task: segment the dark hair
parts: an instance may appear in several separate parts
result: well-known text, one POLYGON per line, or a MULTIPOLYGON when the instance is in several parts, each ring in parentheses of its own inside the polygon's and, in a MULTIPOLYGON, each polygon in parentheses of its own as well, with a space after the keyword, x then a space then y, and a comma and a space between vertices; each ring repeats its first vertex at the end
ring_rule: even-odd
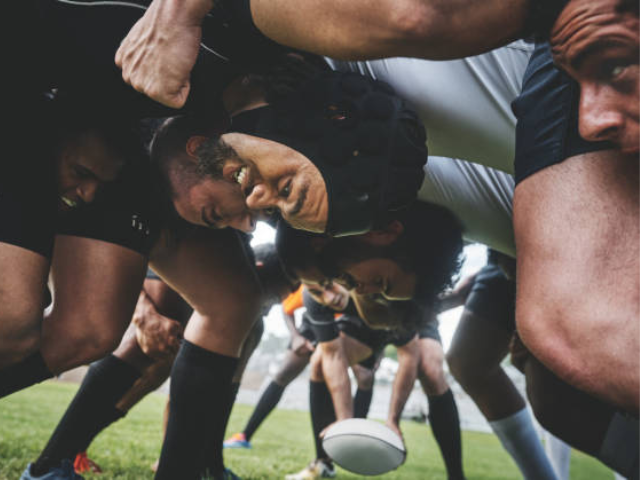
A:
POLYGON ((256 268, 259 277, 263 287, 263 291, 276 292, 283 292, 290 293, 296 290, 299 286, 299 281, 291 276, 287 273, 275 247, 276 246, 272 243, 258 245, 252 248, 255 256, 256 268))
POLYGON ((318 246, 314 246, 315 241, 327 238, 322 235, 310 232, 295 229, 282 220, 277 224, 275 244, 278 254, 288 275, 297 278, 297 271, 306 270, 313 268, 318 268, 322 271, 320 260, 320 254, 318 246))
POLYGON ((449 210, 434 204, 423 202, 415 202, 410 207, 396 214, 396 218, 403 226, 403 231, 393 244, 385 246, 377 246, 361 241, 358 236, 350 237, 342 237, 334 239, 323 249, 319 263, 323 266, 325 274, 332 278, 338 277, 346 265, 355 262, 375 258, 387 258, 393 260, 403 269, 417 274, 418 279, 415 296, 430 304, 434 302, 440 292, 451 285, 461 265, 461 254, 463 245, 461 224, 449 210))
POLYGON ((315 77, 322 72, 331 70, 323 58, 317 55, 300 51, 284 53, 270 65, 262 71, 248 74, 245 78, 246 85, 260 89, 264 93, 266 101, 271 104, 278 103, 286 99, 308 80, 315 77))
POLYGON ((639 17, 640 13, 640 5, 637 0, 620 0, 616 7, 616 12, 620 14, 624 14, 629 13, 639 17))

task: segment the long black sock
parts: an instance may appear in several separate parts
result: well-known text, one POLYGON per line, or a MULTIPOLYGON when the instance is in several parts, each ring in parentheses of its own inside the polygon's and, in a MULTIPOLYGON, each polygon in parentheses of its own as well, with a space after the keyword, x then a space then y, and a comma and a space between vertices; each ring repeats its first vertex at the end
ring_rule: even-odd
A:
POLYGON ((0 370, 0 398, 4 397, 18 391, 33 385, 49 378, 53 377, 53 374, 48 368, 40 352, 38 351, 25 359, 15 364, 6 367, 0 370))
POLYGON ((365 389, 358 388, 354 397, 354 418, 366 418, 368 414, 371 405, 373 389, 363 390, 365 389))
POLYGON ((219 411, 227 406, 232 385, 232 379, 239 359, 209 351, 184 340, 172 368, 170 392, 170 414, 165 438, 155 479, 177 480, 187 480, 198 479, 205 469, 207 454, 206 448, 211 442, 216 423, 222 421, 219 417, 219 411))
POLYGON ((219 409, 216 420, 212 426, 211 436, 212 442, 207 452, 207 462, 206 467, 208 471, 215 475, 223 472, 225 468, 223 457, 223 443, 226 430, 230 416, 240 385, 239 383, 232 383, 227 402, 223 409, 219 409))
POLYGON ((310 409, 317 459, 328 459, 329 457, 322 445, 322 441, 319 436, 323 429, 335 421, 336 417, 331 395, 327 387, 325 382, 318 382, 310 381, 310 409))
POLYGON ((83 451, 93 438, 103 427, 106 421, 114 416, 114 406, 134 383, 140 375, 136 368, 112 355, 110 355, 91 365, 78 391, 52 435, 48 443, 38 459, 31 467, 31 472, 35 475, 42 475, 60 463, 64 459, 72 459, 79 451, 83 451))
POLYGON ((248 442, 264 420, 276 406, 279 402, 285 389, 274 381, 272 381, 267 387, 261 396, 243 432, 245 435, 248 442))
POLYGON ((449 388, 444 394, 436 396, 428 396, 429 406, 429 419, 434 436, 438 444, 445 463, 449 479, 454 480, 464 479, 462 463, 461 440, 458 411, 454 396, 449 388))

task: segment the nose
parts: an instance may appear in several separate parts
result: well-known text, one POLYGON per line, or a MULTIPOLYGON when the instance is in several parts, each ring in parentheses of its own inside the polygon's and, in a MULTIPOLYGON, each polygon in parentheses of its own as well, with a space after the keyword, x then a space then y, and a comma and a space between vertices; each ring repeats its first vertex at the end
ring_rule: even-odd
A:
POLYGON ((82 182, 76 189, 76 193, 81 200, 85 203, 90 203, 94 201, 96 194, 98 190, 99 186, 98 182, 92 181, 82 182))
POLYGON ((276 207, 276 203, 277 197, 273 189, 269 186, 263 183, 259 183, 254 186, 250 194, 246 199, 247 207, 253 210, 261 210, 276 207))
POLYGON ((246 233, 252 233, 256 227, 256 223, 253 217, 253 215, 247 212, 247 213, 242 214, 232 217, 228 223, 229 227, 242 231, 246 233))
POLYGON ((607 87, 601 87, 590 85, 581 85, 582 89, 581 92, 579 110, 579 131, 581 136, 586 140, 595 142, 598 141, 615 141, 619 139, 624 123, 624 119, 622 114, 616 106, 607 87))

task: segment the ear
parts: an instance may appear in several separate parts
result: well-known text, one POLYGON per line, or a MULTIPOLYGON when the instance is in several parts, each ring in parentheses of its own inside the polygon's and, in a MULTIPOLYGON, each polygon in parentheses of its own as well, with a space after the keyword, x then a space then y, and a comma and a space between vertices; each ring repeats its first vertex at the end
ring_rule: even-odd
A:
POLYGON ((403 224, 399 220, 394 220, 388 224, 388 225, 381 229, 370 231, 360 236, 360 239, 365 243, 376 246, 387 246, 393 244, 400 236, 404 230, 403 224))
POLYGON ((187 155, 192 159, 196 159, 197 157, 196 153, 198 149, 201 145, 208 137, 200 135, 192 135, 187 141, 185 148, 187 155))

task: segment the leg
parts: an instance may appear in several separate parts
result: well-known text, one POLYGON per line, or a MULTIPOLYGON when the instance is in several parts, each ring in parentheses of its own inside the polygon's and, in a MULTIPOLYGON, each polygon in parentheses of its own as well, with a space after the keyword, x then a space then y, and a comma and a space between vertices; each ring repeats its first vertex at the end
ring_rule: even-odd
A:
POLYGON ((249 442, 255 432, 264 420, 276 406, 280 400, 286 386, 302 372, 309 362, 310 355, 299 356, 291 350, 287 350, 284 362, 280 369, 276 374, 273 381, 270 383, 262 394, 249 420, 242 433, 244 434, 244 441, 249 442))
POLYGON ((613 151, 603 151, 575 156, 532 175, 517 186, 514 198, 514 224, 518 255, 517 326, 522 339, 536 357, 565 381, 608 402, 633 412, 638 412, 639 371, 638 359, 640 327, 637 320, 640 300, 638 228, 639 222, 638 193, 638 164, 613 151))
MULTIPOLYGON (((201 228, 194 235, 179 242, 176 247, 153 253, 153 268, 195 308, 184 334, 184 341, 172 370, 170 415, 156 478, 194 478, 203 473, 206 463, 206 449, 220 420, 214 413, 225 408, 231 394, 233 377, 242 345, 259 313, 261 290, 238 236, 233 231, 210 231, 201 228)), ((215 476, 223 472, 209 472, 215 476)))
POLYGON ((41 348, 42 354, 52 371, 58 373, 100 358, 117 348, 124 332, 131 319, 146 271, 146 258, 139 252, 114 244, 88 238, 60 235, 56 239, 52 268, 52 276, 55 300, 53 309, 44 322, 41 348))
POLYGON ((44 307, 46 284, 49 268, 49 260, 42 255, 27 249, 5 243, 0 243, 0 270, 7 273, 0 281, 0 303, 3 307, 0 316, 0 337, 2 341, 2 347, 0 351, 0 368, 13 364, 23 359, 37 350, 40 339, 40 331, 44 307))
POLYGON ((354 406, 354 418, 366 418, 371 404, 375 375, 375 371, 358 364, 350 366, 353 372, 357 382, 357 390, 353 400, 354 406))
POLYGON ((514 414, 525 407, 525 402, 509 378, 500 366, 501 362, 508 352, 509 344, 512 334, 465 308, 455 333, 447 357, 451 373, 470 396, 488 421, 498 420, 514 414))
POLYGON ((421 357, 419 367, 419 378, 429 402, 429 419, 434 436, 440 448, 441 453, 446 466, 449 479, 463 479, 462 455, 460 429, 458 412, 454 397, 445 379, 443 369, 444 353, 440 342, 432 338, 421 338, 419 341, 421 357))

